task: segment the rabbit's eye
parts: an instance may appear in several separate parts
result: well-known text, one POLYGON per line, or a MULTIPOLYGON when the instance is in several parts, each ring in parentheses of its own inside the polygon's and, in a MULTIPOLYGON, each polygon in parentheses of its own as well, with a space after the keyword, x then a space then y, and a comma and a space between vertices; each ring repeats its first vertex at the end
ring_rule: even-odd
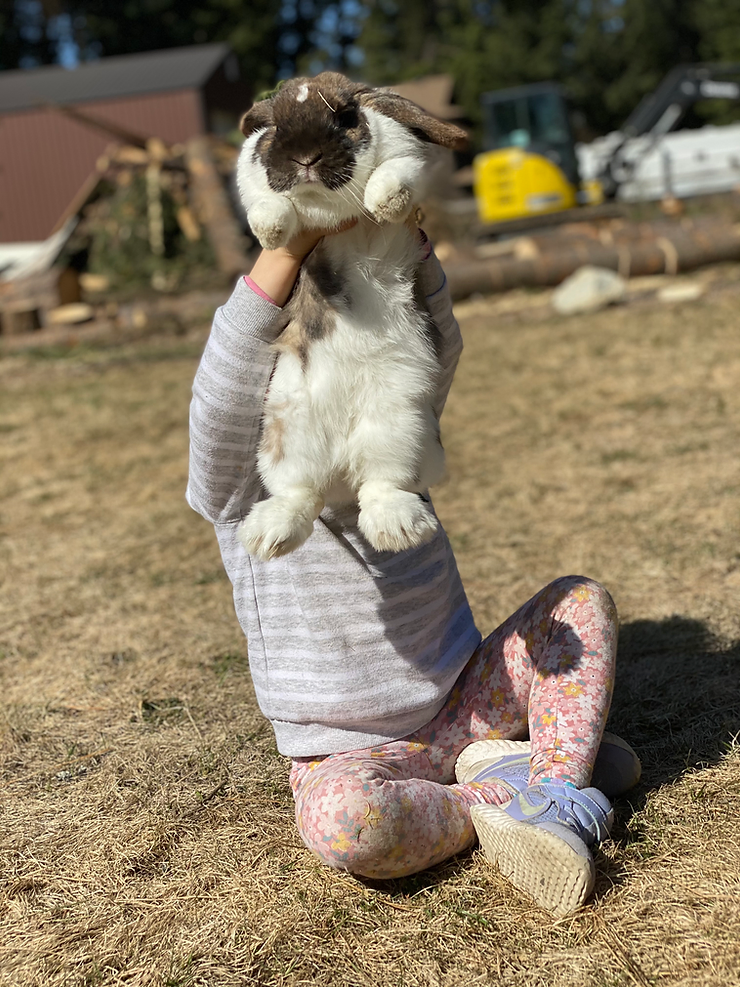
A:
POLYGON ((341 110, 337 111, 335 118, 338 126, 344 129, 354 129, 358 124, 359 120, 358 115, 358 111, 356 107, 348 107, 341 110))

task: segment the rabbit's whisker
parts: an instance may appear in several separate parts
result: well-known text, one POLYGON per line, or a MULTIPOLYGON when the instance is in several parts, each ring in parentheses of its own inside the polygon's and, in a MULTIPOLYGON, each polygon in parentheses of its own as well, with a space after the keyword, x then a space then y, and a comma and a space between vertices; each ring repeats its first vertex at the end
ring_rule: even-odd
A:
POLYGON ((349 182, 339 190, 342 194, 342 196, 346 202, 356 204, 360 209, 363 216, 378 226, 381 226, 365 206, 359 194, 359 191, 354 189, 349 182))

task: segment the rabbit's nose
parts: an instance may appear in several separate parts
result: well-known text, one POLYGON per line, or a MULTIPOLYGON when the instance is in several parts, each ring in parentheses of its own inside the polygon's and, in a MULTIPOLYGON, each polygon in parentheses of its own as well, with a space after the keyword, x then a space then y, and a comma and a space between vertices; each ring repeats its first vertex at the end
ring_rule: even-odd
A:
POLYGON ((303 167, 309 168, 316 164, 321 160, 323 156, 322 152, 320 152, 313 157, 313 158, 309 160, 292 158, 293 161, 303 167))

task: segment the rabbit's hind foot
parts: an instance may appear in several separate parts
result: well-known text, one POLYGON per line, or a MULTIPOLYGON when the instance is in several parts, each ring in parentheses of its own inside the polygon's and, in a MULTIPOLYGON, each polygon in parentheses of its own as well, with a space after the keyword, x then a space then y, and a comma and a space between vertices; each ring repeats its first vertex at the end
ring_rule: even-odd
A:
POLYGON ((359 529, 370 544, 378 551, 400 552, 423 544, 432 538, 439 524, 428 505, 418 494, 398 489, 393 489, 360 497, 361 508, 358 520, 359 529))
POLYGON ((274 496, 256 504, 239 527, 238 538, 249 554, 264 561, 288 554, 301 546, 312 533, 314 521, 323 507, 323 501, 315 495, 301 496, 274 496))

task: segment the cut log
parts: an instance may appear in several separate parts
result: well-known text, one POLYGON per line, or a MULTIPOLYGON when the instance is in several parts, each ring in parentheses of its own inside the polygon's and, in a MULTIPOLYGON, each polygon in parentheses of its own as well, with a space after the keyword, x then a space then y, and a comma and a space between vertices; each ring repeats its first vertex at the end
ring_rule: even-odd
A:
POLYGON ((86 322, 92 319, 94 315, 94 310, 92 306, 86 303, 72 303, 47 311, 46 316, 46 321, 48 325, 56 326, 59 325, 72 325, 86 322))
POLYGON ((248 270, 248 261, 244 248, 244 237, 234 216, 232 208, 212 156, 208 138, 198 137, 188 142, 185 156, 190 178, 190 190, 196 213, 205 228, 214 250, 219 268, 226 276, 233 277, 248 270))

